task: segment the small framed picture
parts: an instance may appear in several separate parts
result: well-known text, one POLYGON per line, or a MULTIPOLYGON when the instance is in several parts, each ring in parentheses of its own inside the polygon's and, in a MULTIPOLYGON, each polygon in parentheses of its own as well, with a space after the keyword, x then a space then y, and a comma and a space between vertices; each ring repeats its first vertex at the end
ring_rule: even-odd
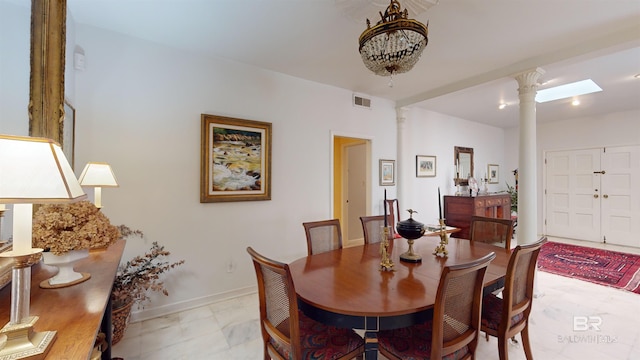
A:
POLYGON ((391 186, 395 185, 395 160, 379 159, 379 176, 380 186, 391 186))
POLYGON ((416 177, 436 177, 436 156, 416 155, 416 177))
POLYGON ((493 164, 488 164, 488 170, 487 168, 488 174, 488 183, 492 184, 496 184, 499 183, 499 165, 493 164))

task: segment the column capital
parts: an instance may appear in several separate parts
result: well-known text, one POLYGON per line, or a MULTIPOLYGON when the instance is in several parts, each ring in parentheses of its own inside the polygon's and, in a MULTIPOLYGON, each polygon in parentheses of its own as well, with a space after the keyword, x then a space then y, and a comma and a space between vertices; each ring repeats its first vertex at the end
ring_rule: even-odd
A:
POLYGON ((396 109, 396 119, 398 123, 405 123, 407 119, 408 114, 410 109, 407 107, 399 107, 397 108, 396 109))
POLYGON ((541 68, 537 68, 529 70, 513 75, 514 79, 518 82, 519 87, 518 90, 521 95, 524 94, 533 92, 534 94, 537 90, 538 82, 539 77, 546 72, 541 68))

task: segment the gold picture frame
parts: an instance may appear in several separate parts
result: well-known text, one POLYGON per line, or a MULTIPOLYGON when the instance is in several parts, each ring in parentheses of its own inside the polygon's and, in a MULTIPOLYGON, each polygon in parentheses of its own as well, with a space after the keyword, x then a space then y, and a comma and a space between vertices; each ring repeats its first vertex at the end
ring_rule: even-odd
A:
POLYGON ((379 186, 391 186, 395 185, 395 160, 379 159, 379 186))
POLYGON ((200 203, 244 201, 271 200, 271 149, 272 127, 271 123, 205 114, 201 114, 201 182, 200 203))

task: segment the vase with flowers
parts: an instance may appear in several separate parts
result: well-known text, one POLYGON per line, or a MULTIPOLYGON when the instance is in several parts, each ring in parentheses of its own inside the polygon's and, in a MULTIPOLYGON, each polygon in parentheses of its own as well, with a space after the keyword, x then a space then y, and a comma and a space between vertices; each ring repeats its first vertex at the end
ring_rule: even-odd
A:
POLYGON ((73 263, 77 260, 88 256, 88 250, 105 248, 122 237, 118 228, 110 223, 109 219, 94 205, 89 200, 65 204, 48 204, 40 206, 35 214, 33 222, 33 246, 44 249, 43 256, 45 264, 58 267, 58 273, 50 279, 43 281, 40 285, 45 288, 51 288, 73 285, 89 279, 90 274, 84 273, 78 273, 73 270, 73 263))
MULTIPOLYGON (((119 267, 113 286, 111 296, 113 311, 112 318, 113 332, 112 343, 116 344, 123 336, 130 318, 130 314, 133 304, 142 307, 150 300, 150 292, 160 292, 168 297, 168 292, 161 279, 161 275, 178 266, 183 264, 184 260, 171 262, 166 259, 171 253, 156 242, 153 242, 151 248, 143 255, 136 256, 119 267)), ((144 236, 139 230, 132 230, 121 224, 120 229, 124 238, 131 235, 144 236)))

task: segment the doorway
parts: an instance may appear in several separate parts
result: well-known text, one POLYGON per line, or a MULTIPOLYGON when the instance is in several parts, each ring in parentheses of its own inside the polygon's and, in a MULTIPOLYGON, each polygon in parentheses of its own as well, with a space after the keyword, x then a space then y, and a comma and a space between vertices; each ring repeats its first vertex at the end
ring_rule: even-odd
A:
POLYGON ((333 178, 334 196, 333 205, 334 217, 340 219, 342 230, 344 246, 354 245, 363 243, 363 237, 362 227, 359 217, 367 214, 368 205, 370 201, 368 196, 371 188, 370 180, 371 176, 370 161, 370 140, 366 139, 342 136, 334 136, 333 140, 334 148, 333 178))
POLYGON ((640 247, 640 239, 636 235, 640 230, 640 191, 637 185, 640 181, 640 146, 613 147, 547 152, 545 158, 545 192, 544 196, 546 209, 545 226, 545 233, 554 236, 627 246, 640 247))

